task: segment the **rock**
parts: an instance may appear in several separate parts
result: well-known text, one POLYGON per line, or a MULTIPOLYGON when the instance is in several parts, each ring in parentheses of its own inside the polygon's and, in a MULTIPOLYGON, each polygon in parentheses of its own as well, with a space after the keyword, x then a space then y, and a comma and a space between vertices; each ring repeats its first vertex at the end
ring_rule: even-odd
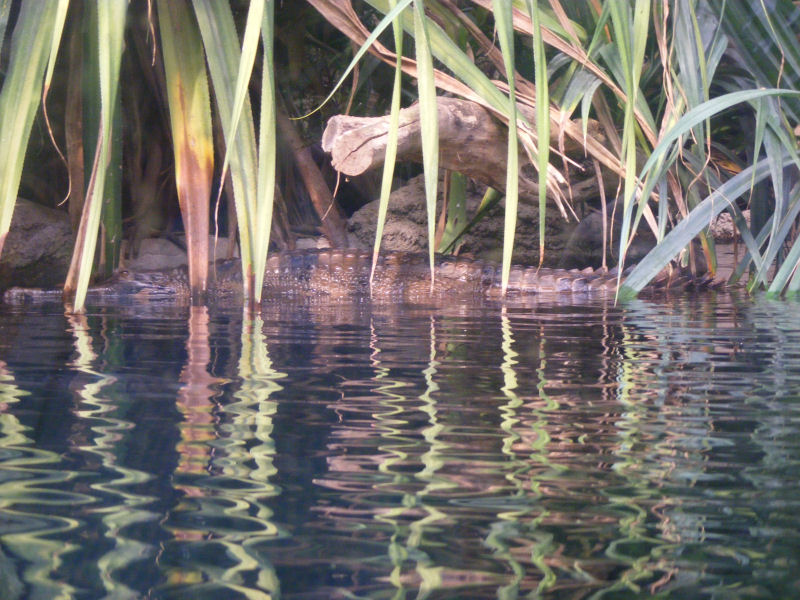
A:
MULTIPOLYGON (((0 290, 14 286, 51 288, 63 285, 70 263, 74 242, 67 212, 46 207, 23 199, 17 199, 11 225, 0 259, 0 290)), ((138 270, 148 270, 175 267, 186 263, 186 252, 170 241, 162 238, 148 238, 143 240, 137 257, 123 260, 123 266, 138 270)), ((209 237, 211 257, 227 258, 238 255, 238 249, 229 250, 228 238, 219 238, 215 245, 214 236, 209 237)), ((127 255, 123 241, 123 256, 127 255)))
POLYGON ((13 286, 52 287, 63 283, 68 270, 74 242, 74 238, 66 211, 53 209, 22 199, 18 199, 15 206, 11 227, 5 242, 0 260, 0 290, 13 286))
MULTIPOLYGON (((710 226, 711 233, 716 242, 730 243, 735 240, 740 239, 740 235, 730 214, 726 211, 719 214, 712 222, 710 226)), ((742 211, 746 222, 749 227, 750 221, 750 210, 742 211)))
MULTIPOLYGON (((571 231, 561 255, 557 267, 566 269, 590 267, 597 268, 602 265, 603 243, 603 223, 602 212, 598 210, 590 210, 571 231)), ((636 236, 627 251, 626 264, 630 265, 639 261, 655 246, 655 239, 648 227, 642 223, 636 236)), ((607 209, 609 214, 614 216, 614 228, 608 228, 609 239, 606 247, 607 266, 615 266, 618 261, 621 226, 621 209, 614 212, 612 206, 607 209)))
POLYGON ((138 244, 138 250, 135 254, 131 252, 131 245, 127 239, 122 242, 120 266, 135 271, 173 268, 187 264, 186 251, 168 239, 156 237, 141 239, 138 244))
MULTIPOLYGON (((392 193, 390 197, 389 212, 384 230, 382 249, 421 252, 428 252, 427 215, 425 205, 424 177, 420 174, 392 193)), ((504 226, 503 203, 492 209, 463 239, 459 254, 469 253, 477 258, 499 260, 502 254, 502 233, 504 226)), ((517 224, 513 262, 521 264, 538 264, 538 207, 520 203, 517 224)), ((364 249, 373 248, 378 208, 378 204, 375 200, 354 213, 348 224, 351 246, 364 249)), ((545 265, 557 266, 560 254, 576 223, 565 221, 555 209, 549 211, 547 220, 545 265)), ((473 215, 480 203, 483 193, 483 187, 472 183, 468 187, 468 214, 473 215)))
MULTIPOLYGON (((569 268, 600 267, 602 262, 603 233, 602 216, 599 210, 591 209, 577 222, 563 219, 554 207, 549 207, 546 231, 545 267, 569 268)), ((418 252, 427 252, 427 219, 425 205, 424 178, 420 174, 391 194, 388 217, 384 230, 382 249, 418 252)), ((464 237, 460 253, 468 253, 478 258, 500 261, 502 254, 502 232, 504 228, 503 205, 498 205, 464 237)), ((519 209, 513 261, 520 264, 538 264, 538 207, 521 202, 519 209)), ((378 208, 378 203, 373 201, 354 213, 349 221, 350 246, 368 250, 373 246, 378 208)), ((641 223, 640 233, 629 248, 626 260, 627 265, 638 262, 653 248, 655 240, 647 225, 641 223)), ((711 232, 717 242, 731 242, 739 236, 728 213, 724 212, 711 223, 711 232)), ((608 250, 608 266, 615 266, 618 253, 621 213, 618 209, 612 238, 608 250)), ((468 188, 468 215, 474 214, 480 202, 484 187, 472 183, 468 188)), ((749 211, 744 211, 744 215, 749 224, 749 211)), ((608 207, 609 214, 613 214, 613 206, 608 207)), ((439 190, 443 188, 440 181, 439 190)))
MULTIPOLYGON (((168 269, 187 264, 187 256, 186 251, 169 239, 163 238, 144 238, 140 243, 139 251, 135 257, 129 255, 127 241, 123 241, 121 266, 134 271, 168 269)), ((215 242, 213 234, 209 238, 209 255, 211 260, 232 258, 238 256, 238 248, 230 249, 230 243, 228 237, 218 237, 215 242)))

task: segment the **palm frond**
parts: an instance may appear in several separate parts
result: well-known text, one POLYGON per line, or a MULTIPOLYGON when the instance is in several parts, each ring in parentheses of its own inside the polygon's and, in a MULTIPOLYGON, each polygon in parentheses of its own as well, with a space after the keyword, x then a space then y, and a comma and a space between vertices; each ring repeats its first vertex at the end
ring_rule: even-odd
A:
POLYGON ((86 194, 86 198, 72 259, 64 288, 65 298, 74 295, 74 311, 79 312, 83 311, 94 259, 106 183, 106 173, 110 165, 109 157, 111 151, 113 119, 119 86, 119 78, 127 4, 126 0, 97 0, 94 9, 96 16, 97 56, 100 105, 100 121, 92 169, 86 194))

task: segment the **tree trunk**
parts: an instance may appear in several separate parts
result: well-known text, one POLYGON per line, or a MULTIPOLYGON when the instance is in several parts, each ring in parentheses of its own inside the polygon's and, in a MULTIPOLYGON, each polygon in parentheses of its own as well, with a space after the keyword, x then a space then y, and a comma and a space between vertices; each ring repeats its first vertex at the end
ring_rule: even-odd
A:
MULTIPOLYGON (((441 96, 438 100, 440 163, 441 168, 460 172, 501 192, 505 190, 507 159, 507 127, 496 120, 487 110, 474 102, 441 96)), ((385 155, 389 123, 389 116, 367 118, 339 115, 330 119, 322 138, 322 148, 331 154, 333 167, 348 176, 356 176, 382 165, 385 155)), ((419 114, 419 106, 415 105, 401 110, 397 160, 418 162, 422 160, 419 114)), ((565 154, 579 164, 569 167, 571 198, 579 200, 598 196, 597 180, 593 169, 583 169, 580 163, 587 162, 579 145, 567 139, 565 154)), ((533 201, 538 197, 537 172, 526 155, 520 159, 519 194, 521 199, 533 201)), ((606 178, 605 186, 613 191, 617 178, 606 178)), ((589 135, 597 136, 590 126, 589 135)))
POLYGON ((346 222, 322 175, 313 158, 310 149, 302 140, 282 107, 279 107, 277 113, 277 127, 281 135, 291 149, 294 159, 316 211, 322 224, 323 231, 334 248, 342 248, 347 246, 346 222))

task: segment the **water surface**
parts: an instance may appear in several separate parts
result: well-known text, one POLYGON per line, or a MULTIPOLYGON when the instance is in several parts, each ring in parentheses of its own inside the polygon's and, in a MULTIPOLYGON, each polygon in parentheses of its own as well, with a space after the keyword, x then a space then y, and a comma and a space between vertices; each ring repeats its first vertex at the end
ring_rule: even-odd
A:
POLYGON ((152 304, 94 307, 85 317, 65 316, 59 305, 0 308, 0 598, 554 598, 791 598, 800 596, 800 328, 795 303, 710 293, 633 302, 620 308, 608 303, 535 302, 527 305, 379 306, 360 304, 269 304, 257 318, 223 306, 209 309, 152 304))

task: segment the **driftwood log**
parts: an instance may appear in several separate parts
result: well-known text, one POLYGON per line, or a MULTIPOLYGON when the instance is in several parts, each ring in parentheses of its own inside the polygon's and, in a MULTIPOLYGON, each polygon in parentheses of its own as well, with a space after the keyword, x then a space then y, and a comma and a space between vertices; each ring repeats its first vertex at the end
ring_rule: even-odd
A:
MULTIPOLYGON (((500 191, 505 190, 507 157, 507 127, 496 120, 486 109, 472 102, 455 98, 439 97, 438 103, 440 166, 445 169, 457 171, 500 191)), ((367 118, 342 115, 337 115, 330 119, 322 138, 322 148, 331 154, 333 167, 347 176, 356 176, 378 167, 383 163, 388 135, 389 116, 367 118)), ((599 197, 598 181, 595 170, 579 145, 567 139, 563 153, 574 162, 567 168, 571 190, 565 190, 565 194, 575 202, 599 197)), ((422 162, 419 111, 419 105, 401 110, 397 161, 422 162)), ((538 192, 536 170, 524 154, 520 159, 519 190, 521 200, 536 200, 538 192)), ((604 177, 604 188, 612 199, 617 183, 616 178, 604 177)), ((521 112, 531 121, 534 117, 531 110, 520 107, 521 112)), ((595 125, 590 123, 589 135, 598 136, 595 125)))

